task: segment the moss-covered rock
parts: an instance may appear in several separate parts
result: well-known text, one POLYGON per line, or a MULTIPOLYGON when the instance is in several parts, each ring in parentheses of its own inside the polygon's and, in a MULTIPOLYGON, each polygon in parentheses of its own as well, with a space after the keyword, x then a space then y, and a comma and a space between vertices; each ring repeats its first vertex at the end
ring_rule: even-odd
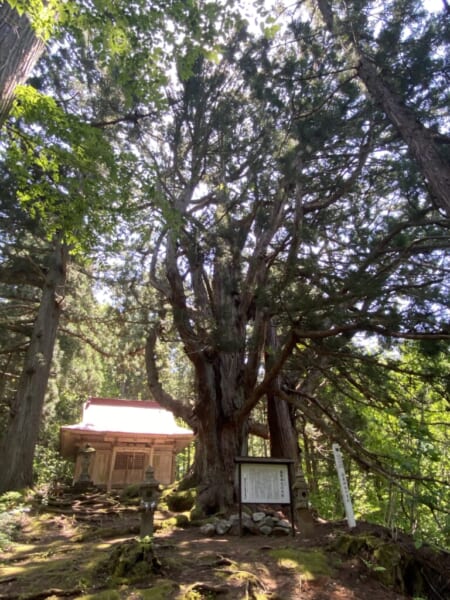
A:
POLYGON ((175 515, 176 522, 176 526, 182 528, 186 528, 190 526, 190 520, 188 515, 183 513, 182 513, 175 515))
POLYGON ((331 545, 331 549, 343 555, 348 556, 356 556, 365 548, 372 545, 370 536, 356 536, 349 534, 342 533, 338 536, 331 545))
POLYGON ((162 568, 161 564, 155 554, 152 539, 147 538, 126 541, 115 546, 112 550, 108 559, 101 563, 98 570, 101 575, 111 582, 116 582, 127 583, 146 579, 150 576, 159 574, 162 568))
POLYGON ((386 586, 410 595, 427 597, 433 593, 431 585, 446 587, 441 581, 441 575, 438 568, 433 563, 438 561, 438 553, 423 556, 410 544, 372 534, 342 534, 333 542, 332 549, 345 556, 358 557, 367 568, 371 575, 380 581, 386 586))
POLYGON ((191 508, 190 513, 190 520, 191 524, 200 524, 204 521, 205 517, 205 514, 202 508, 196 504, 191 508))
POLYGON ((185 528, 189 527, 191 523, 189 518, 185 513, 181 513, 168 518, 161 521, 155 525, 155 530, 163 530, 172 529, 176 527, 185 528))
POLYGON ((185 491, 175 491, 169 495, 164 498, 166 502, 169 510, 175 512, 183 512, 191 510, 194 506, 196 495, 194 490, 190 489, 185 491))

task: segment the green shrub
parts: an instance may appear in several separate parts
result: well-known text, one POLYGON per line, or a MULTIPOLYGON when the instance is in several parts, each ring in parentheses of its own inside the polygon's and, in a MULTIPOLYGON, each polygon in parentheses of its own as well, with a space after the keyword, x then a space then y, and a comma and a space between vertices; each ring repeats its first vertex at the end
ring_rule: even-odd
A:
POLYGON ((21 528, 21 518, 23 515, 23 504, 25 491, 9 491, 0 496, 0 550, 5 551, 15 539, 18 532, 21 528))
POLYGON ((33 467, 34 473, 35 485, 40 486, 45 485, 51 489, 57 485, 55 484, 70 485, 73 477, 73 464, 67 460, 63 459, 56 449, 49 447, 38 445, 36 447, 33 467))
POLYGON ((190 526, 190 522, 189 517, 185 514, 181 513, 176 515, 176 526, 182 528, 186 528, 190 526))
POLYGON ((19 527, 16 519, 9 513, 0 513, 0 551, 4 551, 8 549, 14 540, 16 534, 19 527))
POLYGON ((9 491, 0 496, 0 513, 10 510, 17 507, 21 506, 24 500, 24 492, 20 491, 9 491))
POLYGON ((120 497, 121 501, 128 503, 135 503, 140 500, 140 484, 132 484, 128 486, 121 492, 120 497))

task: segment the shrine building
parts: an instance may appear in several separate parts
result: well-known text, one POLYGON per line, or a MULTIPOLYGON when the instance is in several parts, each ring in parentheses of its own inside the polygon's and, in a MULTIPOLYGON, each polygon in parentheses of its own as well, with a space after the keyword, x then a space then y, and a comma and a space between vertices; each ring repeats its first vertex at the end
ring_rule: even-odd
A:
POLYGON ((164 409, 157 402, 102 398, 89 398, 84 406, 82 419, 80 423, 60 427, 60 446, 62 457, 75 459, 74 482, 81 472, 81 451, 88 446, 94 450, 89 468, 90 478, 95 486, 109 490, 122 489, 129 485, 143 482, 146 468, 150 465, 154 468, 154 476, 160 484, 170 484, 176 479, 175 456, 194 439, 193 431, 178 426, 172 413, 164 409))

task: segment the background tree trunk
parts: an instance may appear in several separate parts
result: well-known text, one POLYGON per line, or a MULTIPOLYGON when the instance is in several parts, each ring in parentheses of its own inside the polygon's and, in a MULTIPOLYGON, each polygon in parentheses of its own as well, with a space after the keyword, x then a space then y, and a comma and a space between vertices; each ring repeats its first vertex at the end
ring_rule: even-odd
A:
POLYGON ((420 122, 418 117, 387 84, 374 61, 367 56, 352 33, 348 31, 349 23, 341 24, 333 13, 331 5, 327 0, 318 0, 317 4, 328 29, 358 63, 356 71, 374 102, 380 107, 406 144, 411 155, 415 160, 430 190, 435 206, 443 210, 450 219, 450 166, 441 155, 432 132, 420 122))
POLYGON ((0 128, 8 116, 14 97, 14 91, 17 85, 25 83, 30 75, 33 68, 45 49, 44 41, 36 36, 28 18, 24 13, 21 17, 6 1, 0 5, 0 128))
MULTIPOLYGON (((295 409, 284 400, 277 396, 276 390, 279 389, 280 377, 277 377, 275 381, 271 392, 267 394, 268 412, 268 422, 270 437, 270 442, 271 456, 275 458, 288 458, 295 461, 294 468, 291 473, 294 474, 296 465, 299 459, 299 448, 296 429, 294 425, 295 421, 293 413, 295 409)), ((273 362, 272 357, 279 346, 275 326, 270 322, 268 323, 266 337, 266 351, 265 360, 269 371, 273 362)))
POLYGON ((375 64, 360 52, 360 63, 357 70, 359 76, 364 83, 369 93, 377 104, 381 107, 408 147, 411 154, 416 161, 428 185, 436 206, 442 209, 450 219, 450 166, 442 157, 432 134, 401 101, 386 84, 378 72, 375 64))
POLYGON ((35 447, 38 439, 41 417, 60 315, 62 310, 63 291, 66 279, 68 248, 56 240, 54 244, 54 249, 42 294, 41 302, 33 330, 17 392, 12 404, 5 434, 0 444, 0 493, 10 490, 31 486, 33 482, 33 463, 35 447))
POLYGON ((270 446, 271 456, 275 458, 288 458, 292 459, 297 463, 299 459, 299 448, 294 424, 293 409, 285 400, 278 398, 275 393, 268 395, 268 420, 270 435, 270 446))

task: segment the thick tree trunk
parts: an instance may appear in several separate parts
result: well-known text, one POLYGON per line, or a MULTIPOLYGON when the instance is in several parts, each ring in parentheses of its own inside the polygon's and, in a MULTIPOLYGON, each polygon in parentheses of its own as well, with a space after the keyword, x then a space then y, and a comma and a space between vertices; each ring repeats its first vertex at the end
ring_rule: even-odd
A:
MULTIPOLYGON (((191 259, 196 300, 204 314, 204 321, 215 324, 205 329, 203 324, 194 326, 184 288, 184 279, 181 275, 177 263, 176 243, 168 239, 166 272, 171 291, 170 297, 175 325, 183 341, 186 352, 195 369, 197 397, 192 420, 197 436, 193 478, 199 491, 198 504, 208 514, 223 510, 234 503, 235 457, 246 452, 248 414, 238 418, 237 414, 243 404, 254 377, 248 374, 252 369, 246 364, 246 320, 242 313, 243 307, 236 297, 239 286, 236 280, 238 253, 234 248, 232 253, 227 248, 224 240, 218 240, 211 287, 208 294, 203 286, 204 277, 196 273, 197 258, 191 248, 187 253, 191 259), (214 299, 213 306, 201 306, 210 294, 214 299)), ((147 369, 150 387, 157 394, 156 399, 170 407, 171 401, 155 384, 156 372, 149 363, 147 369)), ((147 359, 152 361, 152 356, 148 353, 147 359)))
POLYGON ((6 1, 0 4, 0 128, 6 119, 10 110, 14 97, 14 91, 17 85, 25 83, 30 75, 33 68, 45 49, 44 41, 36 36, 28 18, 24 13, 21 17, 6 1))
POLYGON ((213 407, 209 405, 207 412, 199 422, 199 427, 197 433, 197 448, 194 466, 195 472, 195 478, 198 482, 198 503, 206 514, 212 514, 223 511, 237 501, 235 494, 236 487, 235 482, 235 457, 242 455, 246 442, 247 433, 245 424, 241 424, 227 420, 217 414, 213 407))
POLYGON ((39 433, 41 416, 49 375, 59 320, 62 309, 63 290, 65 283, 68 252, 67 247, 55 241, 54 250, 42 294, 41 301, 31 338, 17 392, 11 407, 9 419, 5 434, 0 443, 0 492, 27 487, 33 484, 33 465, 34 453, 39 433))
POLYGON ((198 504, 207 515, 221 511, 235 502, 234 493, 235 457, 246 453, 248 421, 247 417, 239 419, 235 417, 236 409, 242 405, 245 394, 243 384, 243 360, 239 352, 223 351, 197 352, 196 357, 196 378, 197 400, 194 410, 177 401, 164 391, 159 381, 155 349, 157 327, 150 332, 147 340, 146 359, 149 387, 156 401, 187 421, 196 433, 196 448, 194 464, 183 485, 196 486, 199 492, 198 504))

